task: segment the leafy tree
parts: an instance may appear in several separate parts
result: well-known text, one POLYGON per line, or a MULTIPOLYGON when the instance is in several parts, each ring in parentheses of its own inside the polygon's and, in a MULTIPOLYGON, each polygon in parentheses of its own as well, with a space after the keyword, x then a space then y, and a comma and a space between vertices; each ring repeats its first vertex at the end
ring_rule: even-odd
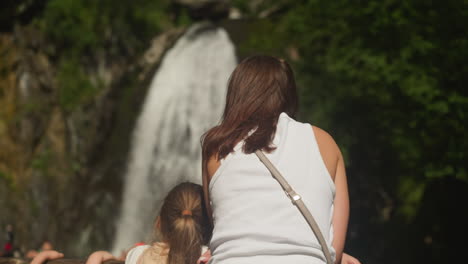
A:
POLYGON ((151 38, 171 26, 172 22, 168 15, 169 5, 169 0, 155 1, 148 1, 142 0, 117 2, 108 0, 99 1, 85 0, 81 1, 69 0, 48 0, 42 14, 36 17, 34 22, 44 33, 53 44, 53 48, 50 52, 58 62, 59 102, 63 109, 70 111, 90 101, 101 89, 103 82, 99 77, 92 76, 91 72, 99 72, 95 67, 104 63, 131 58, 138 54, 151 38))

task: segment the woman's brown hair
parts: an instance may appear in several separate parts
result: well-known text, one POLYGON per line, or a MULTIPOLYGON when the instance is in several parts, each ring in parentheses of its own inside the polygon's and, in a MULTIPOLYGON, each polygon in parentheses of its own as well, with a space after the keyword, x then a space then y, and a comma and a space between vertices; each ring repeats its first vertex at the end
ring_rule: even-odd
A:
POLYGON ((203 191, 202 186, 192 183, 186 182, 178 185, 169 192, 165 199, 159 215, 159 228, 163 241, 169 245, 168 264, 192 264, 197 262, 201 254, 201 249, 202 245, 207 244, 209 239, 210 231, 210 225, 203 202, 203 191))
POLYGON ((297 109, 298 99, 293 71, 286 61, 274 57, 257 55, 244 59, 233 72, 229 80, 225 107, 221 123, 208 131, 202 138, 203 166, 205 166, 208 159, 214 155, 220 160, 227 156, 238 142, 244 139, 243 150, 246 154, 252 153, 259 149, 269 152, 273 150, 272 142, 276 129, 277 120, 281 112, 285 112, 294 118, 297 109), (248 134, 253 131, 252 135, 248 134))

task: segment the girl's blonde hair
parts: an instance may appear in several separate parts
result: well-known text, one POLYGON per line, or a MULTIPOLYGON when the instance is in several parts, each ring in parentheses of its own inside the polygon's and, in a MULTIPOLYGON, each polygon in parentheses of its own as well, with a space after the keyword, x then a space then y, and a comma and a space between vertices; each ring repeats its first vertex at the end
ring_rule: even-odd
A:
POLYGON ((203 201, 203 189, 200 185, 188 182, 184 182, 173 188, 168 194, 165 199, 160 212, 160 217, 159 230, 163 239, 169 246, 168 264, 192 264, 196 263, 201 254, 201 249, 202 245, 207 244, 210 238, 211 230, 210 223, 207 216, 203 201))

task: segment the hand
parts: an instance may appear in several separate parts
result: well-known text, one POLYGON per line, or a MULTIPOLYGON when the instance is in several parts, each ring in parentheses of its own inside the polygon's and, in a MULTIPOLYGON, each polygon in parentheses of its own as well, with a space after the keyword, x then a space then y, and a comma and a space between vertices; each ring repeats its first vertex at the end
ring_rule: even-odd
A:
POLYGON ((211 256, 211 251, 209 250, 207 250, 199 259, 197 262, 197 264, 209 263, 207 262, 210 260, 211 256))
POLYGON ((95 251, 97 252, 93 252, 88 258, 86 262, 86 264, 100 264, 108 260, 116 260, 116 259, 110 252, 104 251, 95 251))
POLYGON ((361 264, 361 262, 357 259, 343 252, 341 262, 341 264, 361 264))
POLYGON ((63 258, 64 256, 63 254, 54 250, 46 250, 48 251, 43 251, 39 253, 32 259, 31 264, 41 264, 48 260, 58 259, 59 258, 63 258))
POLYGON ((26 258, 31 259, 32 259, 36 256, 37 256, 39 252, 38 252, 35 250, 29 250, 28 252, 27 250, 26 257, 26 258))

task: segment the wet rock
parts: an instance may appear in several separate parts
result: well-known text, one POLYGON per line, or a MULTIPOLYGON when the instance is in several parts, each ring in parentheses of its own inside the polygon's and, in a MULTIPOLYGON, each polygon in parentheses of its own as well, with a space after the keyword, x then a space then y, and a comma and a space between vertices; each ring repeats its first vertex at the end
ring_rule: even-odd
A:
POLYGON ((164 53, 169 47, 173 45, 177 38, 181 36, 185 30, 185 28, 175 28, 161 34, 155 37, 151 42, 150 46, 139 61, 139 66, 141 69, 138 78, 141 82, 142 81, 149 78, 148 74, 153 74, 155 69, 161 61, 164 53))

